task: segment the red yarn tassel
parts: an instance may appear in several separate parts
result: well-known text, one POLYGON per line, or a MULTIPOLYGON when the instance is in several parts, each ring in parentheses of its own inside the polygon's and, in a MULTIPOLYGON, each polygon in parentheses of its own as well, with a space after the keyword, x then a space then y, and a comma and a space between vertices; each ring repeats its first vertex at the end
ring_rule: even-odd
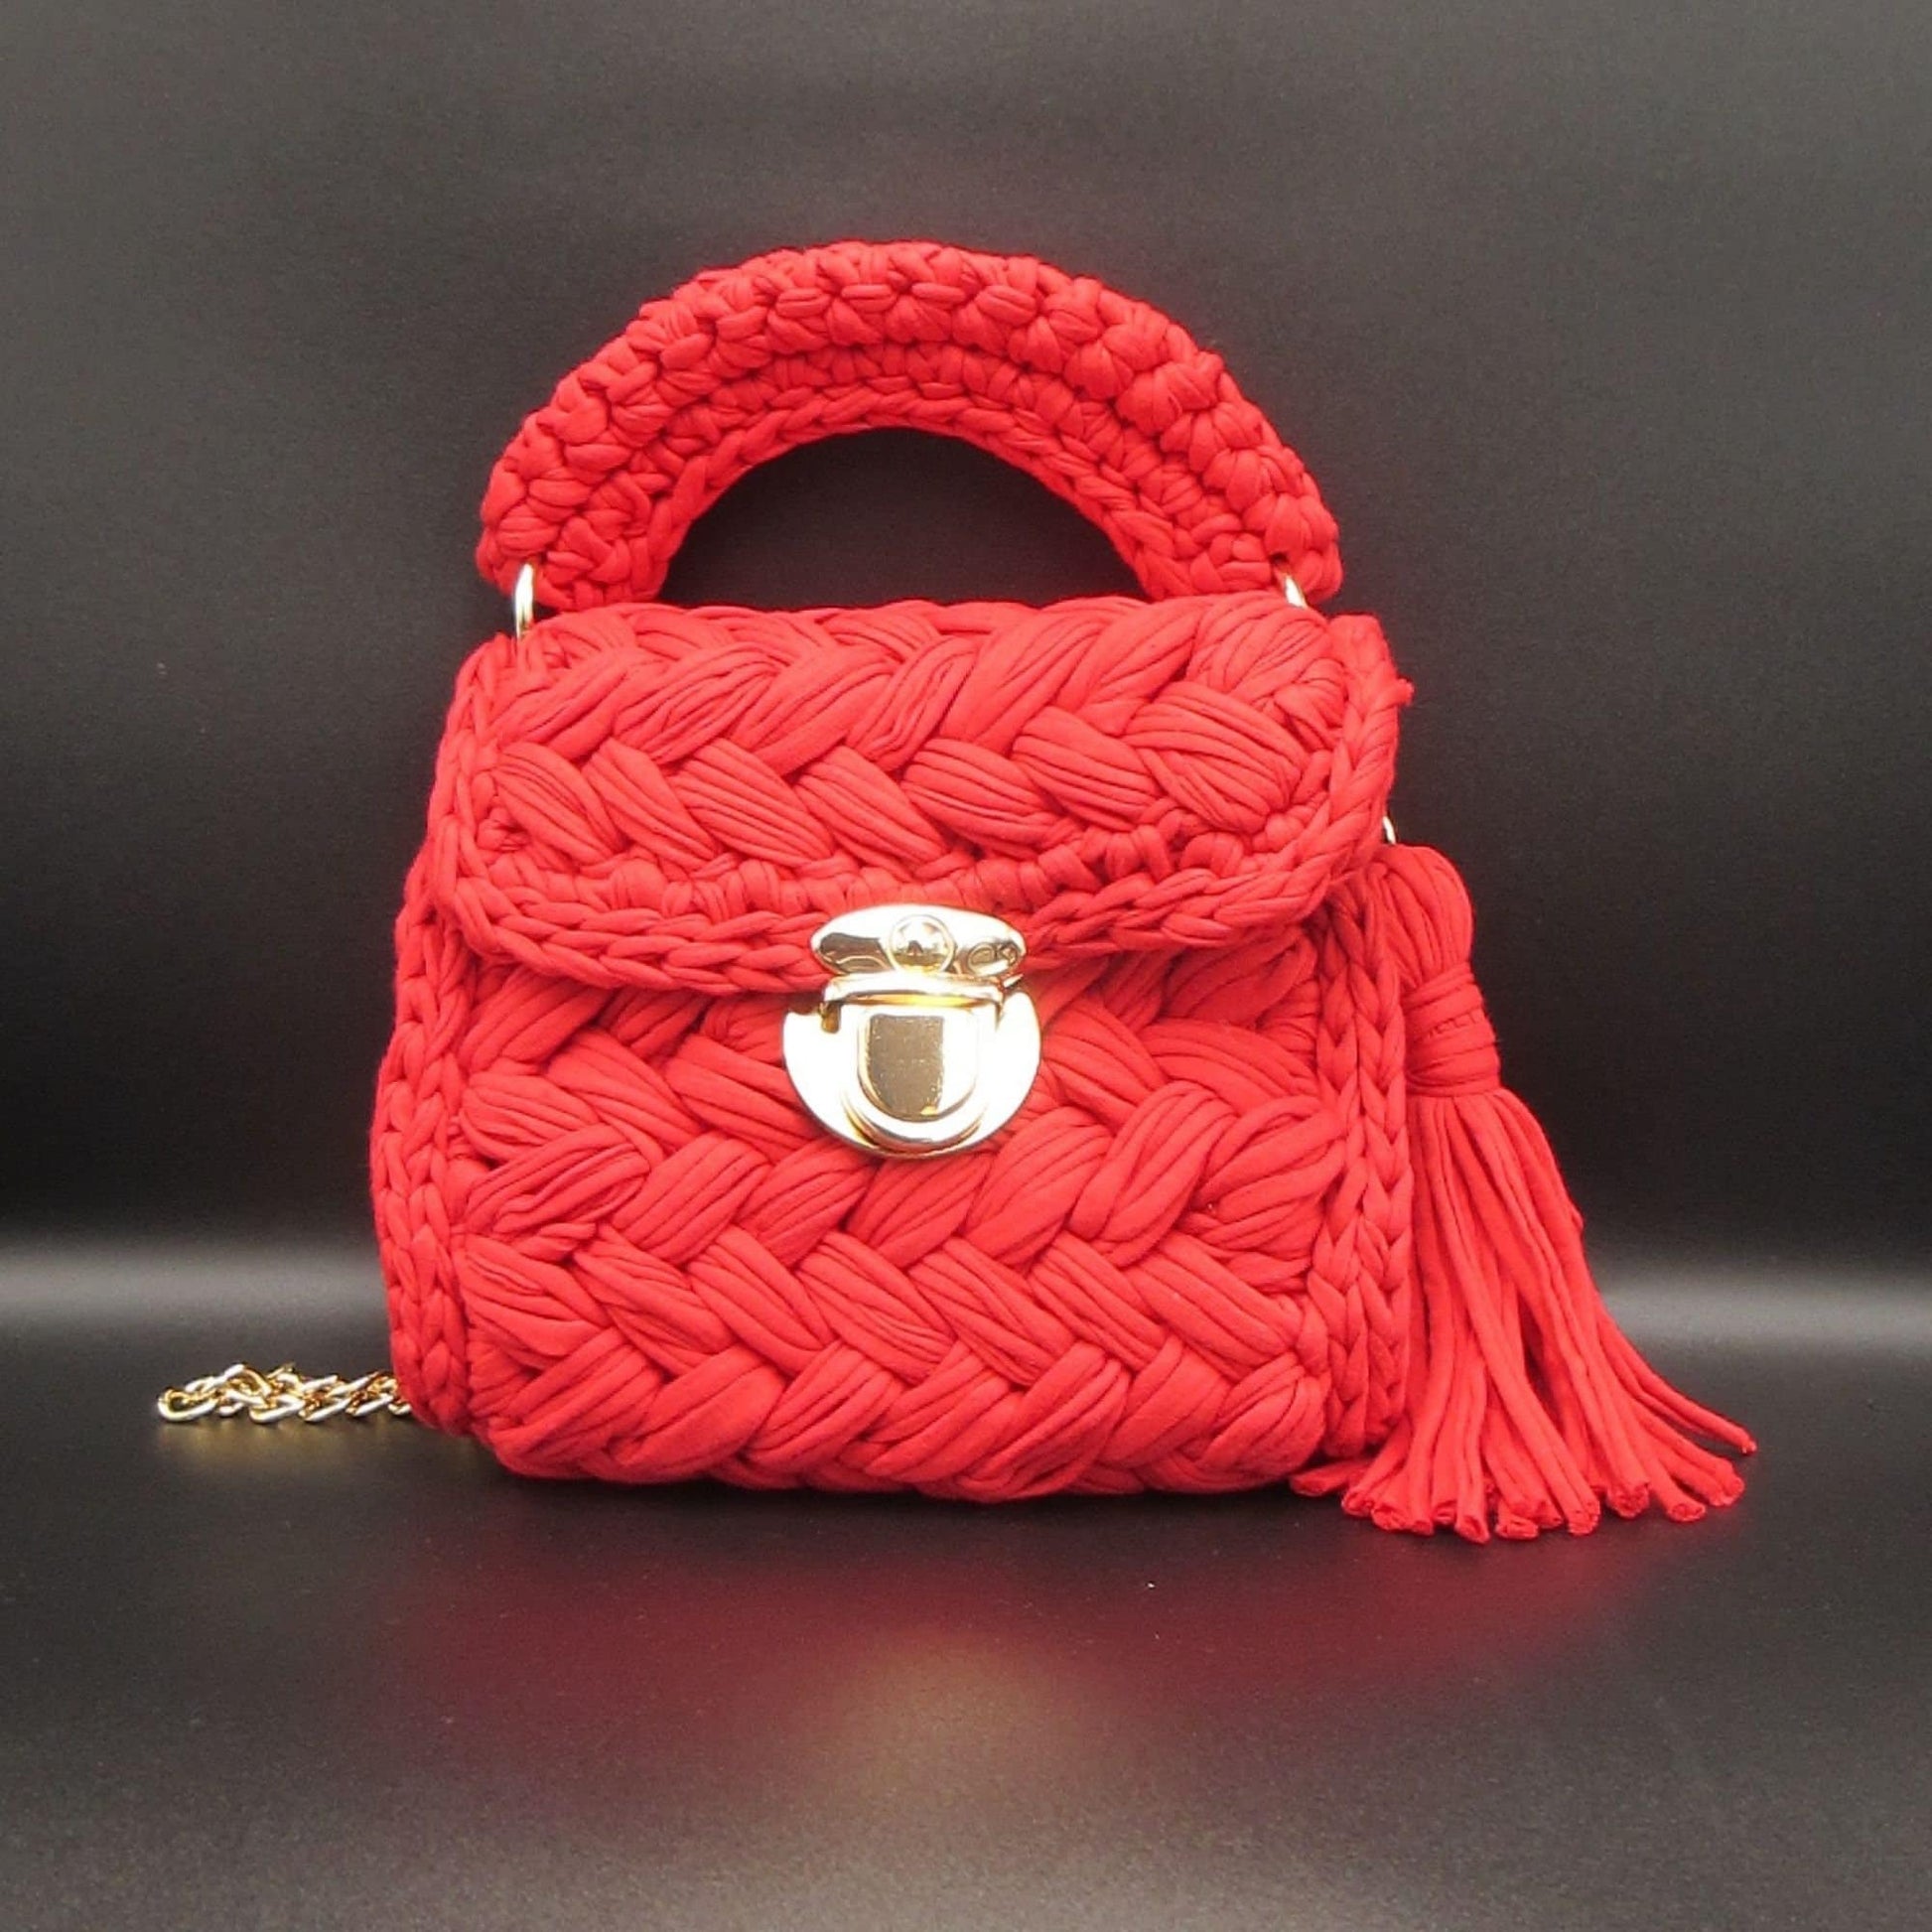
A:
POLYGON ((1602 1505, 1632 1517, 1654 1504, 1681 1522, 1735 1499, 1743 1487, 1737 1470, 1694 1436, 1748 1453, 1754 1444, 1741 1428, 1676 1392, 1644 1363, 1605 1311, 1584 1255, 1580 1221, 1544 1134, 1524 1103, 1501 1086, 1493 1036, 1467 962, 1472 923, 1466 893, 1449 862, 1424 847, 1391 847, 1368 875, 1385 938, 1398 952, 1408 1026, 1407 1120, 1415 1183, 1415 1285, 1405 1412, 1379 1452, 1306 1471, 1294 1484, 1305 1494, 1340 1493, 1344 1508, 1388 1528, 1429 1534, 1440 1523, 1474 1541, 1595 1528, 1602 1505))

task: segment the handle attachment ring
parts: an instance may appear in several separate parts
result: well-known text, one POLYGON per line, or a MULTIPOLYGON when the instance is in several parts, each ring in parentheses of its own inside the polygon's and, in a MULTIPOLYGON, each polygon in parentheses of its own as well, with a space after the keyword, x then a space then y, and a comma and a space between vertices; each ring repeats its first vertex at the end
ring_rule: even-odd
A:
POLYGON ((518 569, 511 592, 512 636, 520 640, 535 621, 536 564, 532 561, 526 561, 518 569))

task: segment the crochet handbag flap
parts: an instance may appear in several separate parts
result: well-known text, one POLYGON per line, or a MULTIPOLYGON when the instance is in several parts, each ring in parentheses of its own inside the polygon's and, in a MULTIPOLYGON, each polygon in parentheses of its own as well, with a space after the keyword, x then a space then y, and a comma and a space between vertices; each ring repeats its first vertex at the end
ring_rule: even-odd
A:
POLYGON ((554 618, 482 647, 464 670, 442 751, 425 857, 432 897, 480 953, 588 983, 716 993, 804 989, 824 981, 808 940, 824 919, 857 906, 908 899, 994 912, 1024 931, 1035 967, 1110 952, 1225 946, 1307 915, 1375 849, 1392 776, 1399 708, 1409 696, 1372 619, 1323 617, 1267 591, 1169 598, 1092 597, 1037 609, 1001 602, 783 612, 635 603, 554 618))

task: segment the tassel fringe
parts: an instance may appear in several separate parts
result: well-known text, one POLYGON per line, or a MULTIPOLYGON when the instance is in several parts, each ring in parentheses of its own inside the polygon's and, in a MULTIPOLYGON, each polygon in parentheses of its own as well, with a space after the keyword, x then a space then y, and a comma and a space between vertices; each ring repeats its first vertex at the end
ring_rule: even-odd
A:
POLYGON ((1523 1102, 1493 1080, 1493 1044, 1466 969, 1466 899, 1446 861, 1410 848, 1408 887, 1443 884, 1417 868, 1425 859, 1449 877, 1453 896, 1397 890, 1391 908, 1425 944, 1410 959, 1422 978, 1413 1016, 1448 1023, 1422 1048, 1407 1115, 1415 1180, 1415 1285, 1406 1411, 1378 1451, 1305 1471, 1294 1483, 1303 1494, 1339 1494, 1344 1509, 1389 1529, 1427 1534, 1442 1525, 1472 1541, 1593 1530, 1604 1507, 1630 1518, 1653 1506, 1682 1522, 1736 1500, 1744 1485, 1735 1467, 1698 1438, 1743 1454, 1755 1446, 1743 1429, 1678 1393, 1645 1364, 1605 1311, 1585 1259, 1580 1222, 1542 1129, 1523 1102), (1413 923, 1435 900, 1436 923, 1418 935, 1413 923), (1492 1077, 1470 1076, 1486 1055, 1492 1077))

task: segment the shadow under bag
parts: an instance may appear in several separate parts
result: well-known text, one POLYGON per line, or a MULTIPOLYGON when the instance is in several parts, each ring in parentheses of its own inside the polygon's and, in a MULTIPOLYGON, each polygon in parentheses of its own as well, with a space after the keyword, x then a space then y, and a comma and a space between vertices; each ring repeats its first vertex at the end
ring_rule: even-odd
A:
POLYGON ((415 1413, 532 1474, 919 1491, 985 1501, 1075 1491, 1229 1490, 1285 1479, 1390 1528, 1523 1536, 1658 1506, 1681 1520, 1736 1497, 1745 1433, 1667 1387, 1609 1321, 1586 1266, 1578 1218, 1537 1122, 1505 1087, 1469 962, 1470 906, 1448 860, 1384 836, 1404 685, 1373 620, 1314 611, 1340 584, 1333 524, 1304 470, 1210 352, 1150 307, 1033 260, 912 242, 780 252, 701 277, 643 311, 529 418, 490 479, 480 561, 488 579, 555 613, 483 643, 462 671, 398 931, 397 1026, 381 1074, 371 1155, 397 1375, 415 1413), (819 438, 891 426, 958 436, 1027 470, 1107 531, 1147 597, 771 612, 651 602, 689 523, 752 466, 819 438))

